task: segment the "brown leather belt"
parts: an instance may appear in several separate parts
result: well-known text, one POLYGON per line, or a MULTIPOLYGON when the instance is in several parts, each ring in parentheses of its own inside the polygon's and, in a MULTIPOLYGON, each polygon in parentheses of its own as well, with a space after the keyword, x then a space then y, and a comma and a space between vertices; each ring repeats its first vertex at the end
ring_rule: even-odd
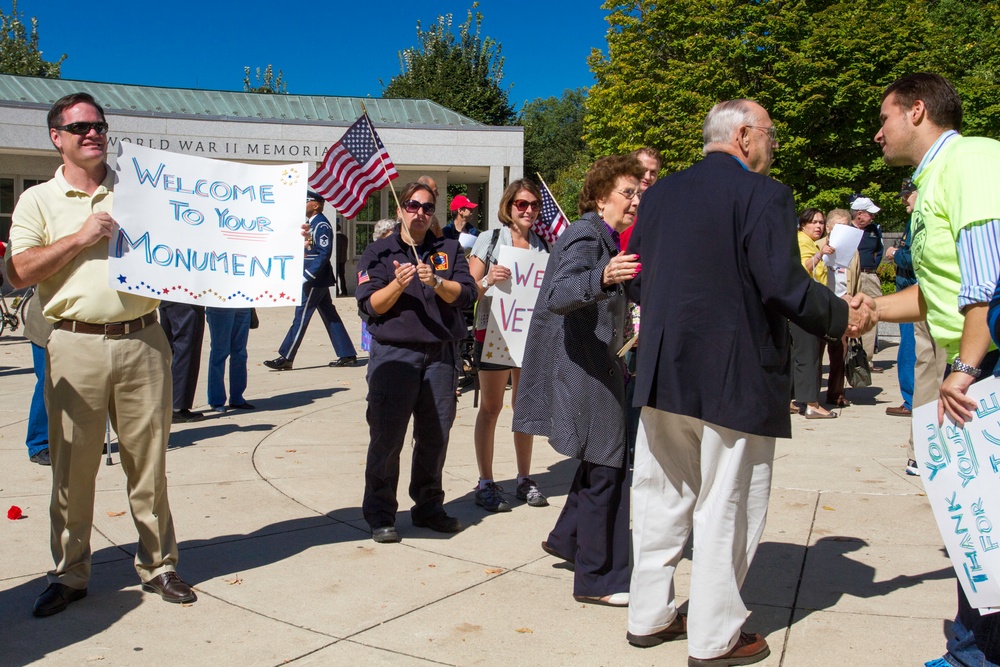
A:
POLYGON ((871 269, 863 268, 859 270, 863 273, 873 274, 877 274, 877 270, 875 269, 871 269))
POLYGON ((54 325, 55 329, 65 330, 70 332, 97 335, 103 335, 107 337, 119 337, 137 332, 144 328, 153 324, 158 320, 154 311, 133 320, 125 322, 118 322, 101 325, 69 320, 61 320, 54 325))

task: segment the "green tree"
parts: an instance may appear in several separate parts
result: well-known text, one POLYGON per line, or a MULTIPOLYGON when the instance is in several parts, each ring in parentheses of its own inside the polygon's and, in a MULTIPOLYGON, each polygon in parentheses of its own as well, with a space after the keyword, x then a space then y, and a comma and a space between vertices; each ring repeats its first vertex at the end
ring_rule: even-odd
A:
POLYGON ((0 72, 13 75, 59 78, 61 65, 67 56, 63 54, 57 61, 52 62, 42 59, 43 52, 38 48, 38 22, 36 16, 30 19, 31 29, 29 33, 23 19, 23 13, 17 12, 17 0, 13 0, 10 16, 0 10, 0 72))
POLYGON ((527 177, 534 179, 537 171, 547 182, 552 183, 563 169, 572 164, 581 153, 589 153, 583 134, 584 102, 586 98, 586 89, 566 89, 560 97, 538 98, 525 104, 516 123, 524 127, 524 170, 527 177))
POLYGON ((263 74, 260 68, 256 68, 256 84, 252 86, 250 78, 251 71, 249 66, 244 66, 244 92, 267 94, 287 94, 287 82, 283 80, 283 72, 279 70, 276 78, 274 75, 272 65, 268 64, 264 69, 263 74))
POLYGON ((437 21, 425 31, 417 21, 417 46, 408 48, 399 53, 401 73, 393 77, 387 86, 380 80, 383 97, 429 99, 477 121, 490 125, 510 125, 516 116, 509 101, 507 89, 501 88, 504 60, 500 43, 488 37, 481 36, 482 14, 475 10, 479 6, 477 1, 468 12, 467 21, 459 26, 457 36, 452 30, 453 16, 449 14, 438 16, 437 21))
POLYGON ((589 60, 597 82, 588 95, 585 135, 595 155, 629 151, 642 144, 657 146, 663 153, 666 172, 684 168, 701 157, 701 124, 709 108, 722 99, 753 97, 767 108, 779 130, 780 144, 772 174, 793 188, 799 206, 844 207, 850 192, 862 191, 888 210, 880 219, 891 230, 906 217, 896 193, 906 170, 887 167, 872 139, 877 130, 881 91, 898 76, 913 71, 934 71, 951 78, 965 101, 967 131, 995 136, 1000 130, 1000 87, 995 79, 1000 60, 995 48, 1000 2, 996 0, 917 0, 905 3, 877 0, 838 1, 822 0, 679 0, 665 4, 646 0, 609 1, 603 6, 610 11, 607 56, 595 51, 589 60))

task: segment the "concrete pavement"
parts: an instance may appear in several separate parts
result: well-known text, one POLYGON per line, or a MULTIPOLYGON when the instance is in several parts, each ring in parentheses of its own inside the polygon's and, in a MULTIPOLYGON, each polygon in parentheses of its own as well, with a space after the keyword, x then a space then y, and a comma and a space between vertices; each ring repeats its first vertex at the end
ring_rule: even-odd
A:
MULTIPOLYGON (((14 522, 0 517, 0 665, 160 665, 354 665, 686 665, 686 641, 640 651, 625 643, 625 610, 577 604, 572 597, 572 573, 538 547, 557 518, 576 466, 536 439, 534 475, 552 506, 535 509, 515 500, 512 513, 486 514, 472 500, 477 473, 472 442, 476 412, 471 391, 462 395, 445 470, 446 508, 469 527, 451 537, 411 527, 406 493, 409 465, 404 451, 398 526, 403 542, 384 546, 372 542, 360 511, 367 440, 365 367, 328 368, 336 357, 318 321, 309 330, 293 371, 271 372, 260 363, 273 357, 291 319, 291 308, 260 310, 261 327, 251 334, 248 400, 258 407, 174 427, 167 459, 171 502, 181 552, 178 572, 198 590, 194 605, 170 605, 141 590, 132 563, 136 541, 120 465, 103 466, 99 475, 92 543, 94 566, 88 597, 57 616, 36 620, 29 612, 51 566, 48 544, 49 469, 29 463, 23 442, 33 377, 28 343, 7 333, 0 340, 0 507, 20 506, 25 517, 14 522)), ((751 612, 746 628, 766 635, 773 653, 762 665, 804 667, 849 664, 915 666, 941 654, 955 606, 955 582, 919 480, 903 474, 908 420, 884 415, 884 408, 901 403, 894 369, 873 377, 877 387, 847 393, 855 403, 834 420, 812 421, 793 416, 794 439, 778 441, 768 525, 743 591, 751 612)), ((496 471, 512 499, 515 473, 507 408, 497 431, 496 471)), ((360 327, 353 298, 335 300, 359 351, 360 327)), ((677 583, 679 597, 686 598, 690 561, 684 560, 677 583)), ((208 336, 196 408, 204 408, 208 336)), ((894 364, 895 346, 876 357, 894 364)))

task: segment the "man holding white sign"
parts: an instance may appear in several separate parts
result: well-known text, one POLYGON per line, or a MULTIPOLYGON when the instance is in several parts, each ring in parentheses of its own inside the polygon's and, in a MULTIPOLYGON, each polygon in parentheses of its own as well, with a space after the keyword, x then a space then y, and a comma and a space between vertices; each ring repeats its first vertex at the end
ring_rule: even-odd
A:
POLYGON ((145 590, 157 593, 167 602, 193 602, 197 596, 175 573, 178 551, 167 494, 165 457, 171 422, 170 348, 156 317, 157 298, 116 291, 108 285, 109 242, 118 236, 119 226, 111 215, 115 177, 105 160, 108 127, 103 110, 89 94, 77 93, 59 99, 48 112, 49 136, 63 160, 53 179, 29 189, 21 197, 13 215, 8 273, 16 288, 38 283, 39 304, 54 329, 48 341, 45 392, 49 416, 49 444, 53 476, 51 504, 51 547, 56 567, 48 573, 49 585, 34 603, 34 616, 50 616, 86 596, 91 569, 90 535, 92 530, 96 476, 100 466, 107 416, 118 435, 122 466, 128 479, 130 509, 140 537, 134 563, 145 590))
MULTIPOLYGON (((973 382, 992 371, 998 359, 987 325, 987 307, 1000 275, 1000 193, 995 184, 1000 181, 1000 142, 978 137, 961 137, 958 133, 962 118, 961 100, 952 85, 940 75, 922 73, 903 76, 889 86, 882 96, 881 128, 875 136, 888 165, 917 167, 912 177, 918 189, 912 224, 912 261, 919 283, 895 294, 872 299, 862 294, 855 297, 852 307, 864 304, 875 309, 875 321, 914 322, 925 318, 936 341, 945 348, 952 365, 939 390, 938 423, 947 415, 959 428, 945 429, 953 435, 964 437, 962 427, 972 419, 977 404, 966 395, 973 382)), ((958 611, 945 657, 927 663, 928 667, 1000 664, 1000 616, 993 614, 983 615, 971 605, 963 586, 958 586, 958 611)))

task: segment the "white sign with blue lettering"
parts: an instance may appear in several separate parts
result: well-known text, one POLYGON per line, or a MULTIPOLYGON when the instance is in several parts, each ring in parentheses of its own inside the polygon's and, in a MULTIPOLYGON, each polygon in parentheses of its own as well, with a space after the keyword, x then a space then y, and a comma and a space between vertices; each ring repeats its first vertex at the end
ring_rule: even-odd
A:
POLYGON ((546 268, 549 254, 541 251, 503 246, 497 249, 497 264, 509 268, 511 272, 511 279, 494 285, 489 292, 492 299, 490 317, 485 337, 482 361, 503 366, 521 367, 529 326, 546 268))
POLYGON ((938 401, 913 409, 914 445, 925 490, 956 573, 972 606, 979 608, 1000 607, 1000 378, 991 377, 971 386, 967 395, 978 404, 973 420, 958 428, 948 418, 940 428, 937 423, 938 401), (993 521, 998 521, 997 532, 993 532, 993 521))
POLYGON ((120 142, 112 215, 121 228, 110 243, 109 282, 115 290, 176 302, 219 307, 260 307, 297 305, 301 299, 304 245, 301 230, 305 212, 307 164, 251 165, 172 153, 120 142))

